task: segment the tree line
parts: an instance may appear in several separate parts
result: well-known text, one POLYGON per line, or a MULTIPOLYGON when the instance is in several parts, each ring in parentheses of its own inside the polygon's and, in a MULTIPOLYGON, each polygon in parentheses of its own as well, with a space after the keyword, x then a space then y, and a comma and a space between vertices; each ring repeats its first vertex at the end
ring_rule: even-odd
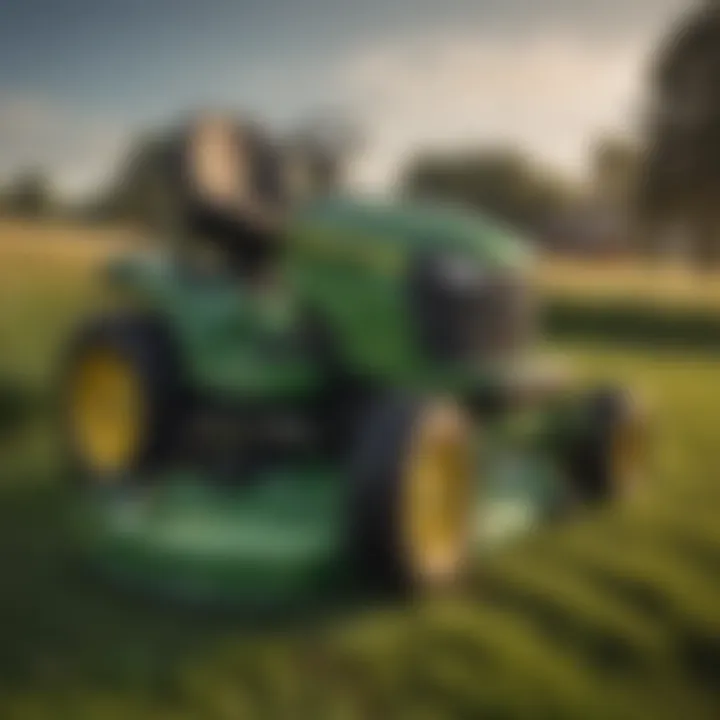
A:
MULTIPOLYGON (((465 147, 452 152, 422 151, 402 172, 402 191, 410 196, 451 201, 485 211, 527 230, 550 246, 594 244, 657 253, 674 244, 701 265, 720 263, 720 0, 706 0, 672 28, 653 58, 646 95, 646 110, 637 140, 612 137, 599 140, 589 157, 586 183, 573 182, 535 160, 531 155, 513 147, 465 147)), ((125 219, 144 222, 173 212, 162 192, 157 166, 163 153, 161 136, 141 137, 118 172, 116 181, 104 194, 78 209, 84 217, 112 220, 125 219)), ((35 217, 58 211, 58 204, 46 175, 36 169, 22 173, 0 191, 0 211, 35 217)))

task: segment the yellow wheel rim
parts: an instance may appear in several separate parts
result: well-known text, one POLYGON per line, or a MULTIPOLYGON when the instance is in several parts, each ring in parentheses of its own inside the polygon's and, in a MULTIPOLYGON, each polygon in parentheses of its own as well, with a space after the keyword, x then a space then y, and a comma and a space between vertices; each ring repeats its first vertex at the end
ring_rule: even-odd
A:
POLYGON ((96 348, 85 353, 77 365, 71 395, 71 418, 73 435, 80 461, 90 469, 104 474, 120 472, 129 468, 136 457, 143 432, 145 411, 140 381, 131 363, 119 353, 107 348, 96 348))
POLYGON ((456 578, 464 563, 469 536, 472 502, 473 465, 470 442, 471 436, 468 422, 457 406, 451 403, 439 403, 430 407, 419 419, 413 435, 403 479, 404 500, 403 539, 409 569, 415 580, 427 585, 442 584, 456 578))

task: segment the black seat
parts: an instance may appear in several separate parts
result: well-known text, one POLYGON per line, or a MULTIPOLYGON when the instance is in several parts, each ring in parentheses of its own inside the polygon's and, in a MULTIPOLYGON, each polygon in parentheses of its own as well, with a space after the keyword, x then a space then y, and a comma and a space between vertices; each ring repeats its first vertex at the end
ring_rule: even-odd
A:
POLYGON ((184 233, 194 242, 210 243, 220 249, 235 271, 251 280, 264 273, 277 255, 284 214, 283 202, 281 154, 267 136, 255 125, 218 115, 199 117, 189 124, 179 137, 179 190, 183 212, 184 233))

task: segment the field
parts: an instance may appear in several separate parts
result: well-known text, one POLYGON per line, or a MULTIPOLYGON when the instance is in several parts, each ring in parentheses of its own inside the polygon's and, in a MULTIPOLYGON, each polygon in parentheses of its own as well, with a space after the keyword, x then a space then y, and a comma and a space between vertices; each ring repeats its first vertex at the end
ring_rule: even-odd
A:
POLYGON ((625 259, 599 261, 593 264, 577 260, 553 258, 540 264, 537 279, 540 286, 552 292, 554 296, 581 299, 586 302, 612 299, 633 300, 655 305, 661 308, 720 309, 720 286, 716 272, 698 273, 696 269, 673 262, 657 262, 653 264, 629 261, 625 259))
MULTIPOLYGON (((562 346, 588 376, 619 378, 638 386, 651 398, 657 418, 658 468, 648 500, 633 507, 609 509, 539 533, 485 561, 466 597, 410 607, 339 608, 263 624, 237 614, 209 616, 121 595, 80 575, 66 557, 61 535, 66 488, 57 472, 57 458, 47 417, 47 399, 62 337, 93 295, 92 270, 110 247, 122 246, 126 241, 110 232, 101 243, 93 234, 77 240, 73 230, 0 225, 0 684, 0 718, 94 720, 217 718, 351 719, 356 718, 720 718, 720 458, 716 451, 720 420, 720 357, 678 352, 579 346, 562 346)), ((648 281, 640 270, 594 269, 543 267, 544 282, 563 283, 567 293, 589 292, 575 280, 582 271, 592 287, 631 290, 648 281)), ((678 279, 680 302, 716 303, 710 280, 699 288, 678 279)))

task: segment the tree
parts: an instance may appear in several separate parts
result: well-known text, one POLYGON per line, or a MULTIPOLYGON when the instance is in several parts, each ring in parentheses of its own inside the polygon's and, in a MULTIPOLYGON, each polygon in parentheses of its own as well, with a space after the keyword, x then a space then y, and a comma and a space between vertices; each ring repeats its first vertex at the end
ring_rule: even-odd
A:
POLYGON ((641 162, 639 149, 636 144, 623 137, 613 136, 605 136, 598 140, 591 151, 590 162, 590 181, 588 205, 596 215, 596 221, 604 250, 625 251, 632 247, 637 234, 637 224, 636 210, 638 198, 641 162))
POLYGON ((39 217, 48 213, 53 205, 52 192, 50 183, 46 176, 40 170, 27 170, 17 175, 8 185, 5 191, 2 204, 4 211, 10 214, 25 217, 39 217))
POLYGON ((720 260, 720 2, 708 0, 696 11, 675 28, 659 51, 653 68, 647 146, 645 151, 640 208, 645 219, 653 229, 650 238, 662 237, 664 229, 680 225, 685 228, 690 251, 700 265, 715 264, 720 260))
POLYGON ((161 135, 146 135, 138 138, 133 144, 124 161, 120 166, 114 181, 106 195, 100 199, 93 211, 96 216, 133 222, 143 227, 154 230, 168 229, 178 219, 173 217, 174 209, 169 206, 169 188, 168 173, 172 171, 168 156, 170 139, 161 135))
POLYGON ((300 123, 282 143, 281 160, 285 172, 286 190, 292 195, 310 195, 336 189, 344 184, 349 158, 358 151, 363 142, 363 134, 359 126, 348 118, 333 112, 319 112, 300 123))
POLYGON ((555 221, 564 211, 571 194, 569 187, 558 177, 532 163, 528 157, 513 148, 493 148, 440 154, 429 154, 418 157, 405 171, 403 184, 407 192, 416 196, 455 201, 486 212, 530 230, 541 233, 548 232, 555 221))
POLYGON ((595 193, 607 201, 618 205, 629 206, 635 203, 638 188, 640 165, 639 151, 636 145, 621 137, 609 136, 600 139, 594 146, 591 157, 591 163, 592 183, 595 193))

